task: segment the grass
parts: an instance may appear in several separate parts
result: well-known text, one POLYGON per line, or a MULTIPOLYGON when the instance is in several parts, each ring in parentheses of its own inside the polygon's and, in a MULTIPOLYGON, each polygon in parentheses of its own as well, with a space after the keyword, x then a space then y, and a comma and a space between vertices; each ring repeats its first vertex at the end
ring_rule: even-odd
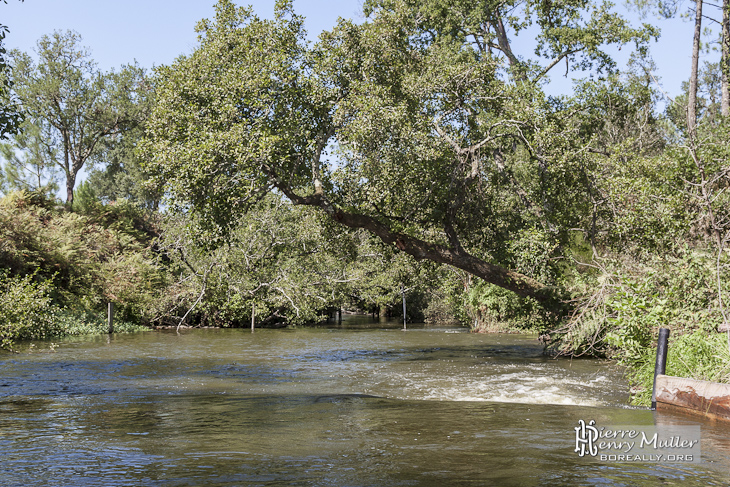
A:
MULTIPOLYGON (((728 347, 728 339, 726 334, 699 329, 691 333, 671 337, 668 346, 666 375, 725 383, 730 383, 730 351, 728 347)), ((648 348, 642 356, 641 364, 629 374, 629 380, 635 385, 637 392, 633 399, 634 404, 646 406, 650 405, 656 356, 656 348, 648 348)))

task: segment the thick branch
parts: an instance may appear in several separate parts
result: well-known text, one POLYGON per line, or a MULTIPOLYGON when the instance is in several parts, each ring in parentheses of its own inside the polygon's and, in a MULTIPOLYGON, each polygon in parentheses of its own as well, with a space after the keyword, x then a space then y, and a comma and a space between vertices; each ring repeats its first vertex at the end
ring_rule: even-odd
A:
POLYGON ((500 50, 506 55, 509 61, 511 67, 520 66, 520 62, 513 52, 511 48, 509 40, 507 36, 506 30, 501 18, 498 18, 494 24, 495 31, 497 35, 497 38, 500 50))
POLYGON ((354 214, 337 211, 333 217, 335 221, 351 228, 364 228, 377 236, 385 243, 394 244, 401 250, 420 260, 425 259, 459 268, 479 277, 497 286, 510 290, 523 297, 531 297, 544 303, 549 298, 546 292, 546 286, 527 276, 504 268, 475 257, 462 250, 458 251, 441 245, 432 244, 410 236, 394 232, 386 225, 366 215, 354 214))
POLYGON ((369 216, 360 214, 344 212, 338 209, 331 213, 327 210, 333 207, 324 195, 317 194, 306 196, 298 195, 286 187, 278 187, 294 204, 320 207, 329 213, 335 222, 348 227, 368 230, 387 244, 393 244, 401 250, 420 260, 425 259, 438 263, 450 265, 470 273, 490 283, 511 291, 522 297, 530 297, 544 304, 556 304, 550 288, 535 280, 522 274, 485 261, 473 256, 462 249, 454 249, 441 245, 429 243, 414 237, 392 231, 388 226, 369 216))

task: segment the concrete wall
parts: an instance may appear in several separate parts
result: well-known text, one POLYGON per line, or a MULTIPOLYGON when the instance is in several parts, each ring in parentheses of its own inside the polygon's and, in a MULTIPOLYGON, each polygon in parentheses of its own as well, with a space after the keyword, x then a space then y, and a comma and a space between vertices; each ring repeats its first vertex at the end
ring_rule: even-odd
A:
POLYGON ((656 394, 657 410, 671 410, 694 413, 715 419, 730 421, 730 384, 726 384, 675 377, 663 375, 658 375, 656 382, 656 394))

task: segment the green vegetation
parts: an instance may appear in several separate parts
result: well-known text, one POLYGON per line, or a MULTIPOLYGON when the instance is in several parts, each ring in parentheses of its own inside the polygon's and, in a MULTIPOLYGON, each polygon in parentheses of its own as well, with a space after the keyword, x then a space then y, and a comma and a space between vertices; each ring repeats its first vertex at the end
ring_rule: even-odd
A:
MULTIPOLYGON (((22 106, 26 119, 25 123, 32 126, 42 140, 42 154, 31 152, 32 157, 41 157, 45 166, 58 166, 65 177, 66 203, 70 206, 73 202, 76 180, 81 169, 99 155, 99 147, 104 140, 120 135, 138 125, 144 117, 146 89, 143 69, 133 65, 124 66, 118 71, 100 72, 86 49, 80 45, 81 39, 77 33, 69 31, 64 33, 56 32, 49 36, 43 36, 37 43, 38 63, 28 54, 16 51, 12 51, 14 90, 22 106)), ((22 144, 18 144, 18 149, 25 149, 22 144)))
POLYGON ((151 245, 156 231, 149 218, 137 207, 124 202, 114 205, 88 204, 82 207, 83 198, 79 198, 79 212, 68 212, 57 202, 41 193, 11 192, 0 201, 0 267, 5 271, 2 280, 3 292, 2 319, 4 349, 11 347, 13 340, 80 334, 89 331, 106 329, 104 309, 108 300, 117 303, 120 322, 150 323, 149 308, 155 292, 161 290, 166 278, 157 263, 157 258, 152 252, 151 245))
POLYGON ((227 0, 218 1, 215 18, 198 23, 199 47, 149 76, 134 65, 107 73, 99 72, 75 33, 56 33, 39 41, 39 60, 17 51, 10 56, 13 93, 27 117, 3 101, 19 132, 0 148, 5 162, 0 173, 0 240, 2 347, 11 348, 14 341, 102 330, 106 302, 115 302, 121 320, 143 326, 299 326, 321 322, 339 308, 398 315, 405 292, 411 320, 458 321, 478 331, 528 330, 539 334, 553 354, 609 357, 628 367, 640 403, 646 402, 658 328, 672 328, 668 373, 727 381, 730 365, 730 110, 728 99, 728 56, 723 49, 720 62, 700 66, 697 48, 684 94, 665 101, 656 87, 650 45, 659 32, 649 25, 634 28, 606 2, 473 2, 368 0, 363 23, 342 20, 315 43, 306 40, 305 23, 289 1, 278 1, 274 20, 264 20, 227 0), (579 77, 571 94, 548 96, 544 89, 557 66, 579 77), (620 71, 607 51, 611 45, 634 49, 630 63, 620 71), (66 177, 66 205, 54 199, 60 172, 66 177), (520 53, 510 39, 526 34, 533 43, 520 53), (92 165, 88 180, 76 185, 76 175, 84 165, 92 165), (78 116, 53 108, 56 99, 78 116))
MULTIPOLYGON (((4 40, 9 30, 8 26, 0 23, 0 140, 4 140, 10 135, 17 134, 23 119, 23 115, 12 90, 13 86, 13 82, 11 72, 12 68, 8 62, 7 56, 7 52, 4 45, 4 40)), ((3 3, 7 4, 7 0, 3 0, 3 3)))

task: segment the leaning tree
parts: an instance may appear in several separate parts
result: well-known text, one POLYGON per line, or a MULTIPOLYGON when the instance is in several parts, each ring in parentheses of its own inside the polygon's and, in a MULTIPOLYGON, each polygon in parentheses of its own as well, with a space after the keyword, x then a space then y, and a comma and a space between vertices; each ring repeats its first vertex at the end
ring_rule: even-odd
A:
POLYGON ((587 145, 564 102, 546 97, 540 87, 555 66, 610 71, 613 61, 600 47, 608 43, 646 42, 652 33, 651 29, 633 30, 606 5, 573 0, 558 3, 532 2, 375 1, 365 3, 369 18, 361 25, 343 19, 313 46, 307 42, 302 18, 293 13, 291 2, 278 1, 274 20, 261 20, 248 8, 238 8, 227 0, 219 1, 215 20, 198 24, 200 45, 193 53, 157 70, 156 101, 144 144, 151 168, 178 208, 198 214, 205 223, 200 235, 213 241, 227 233, 238 216, 271 191, 287 197, 293 204, 318 207, 343 226, 367 229, 385 242, 411 255, 460 268, 491 283, 546 304, 555 302, 556 291, 536 269, 559 249, 586 202, 578 169, 586 160, 587 145), (510 44, 510 37, 523 32, 531 22, 540 30, 535 43, 536 60, 520 56, 510 44))

